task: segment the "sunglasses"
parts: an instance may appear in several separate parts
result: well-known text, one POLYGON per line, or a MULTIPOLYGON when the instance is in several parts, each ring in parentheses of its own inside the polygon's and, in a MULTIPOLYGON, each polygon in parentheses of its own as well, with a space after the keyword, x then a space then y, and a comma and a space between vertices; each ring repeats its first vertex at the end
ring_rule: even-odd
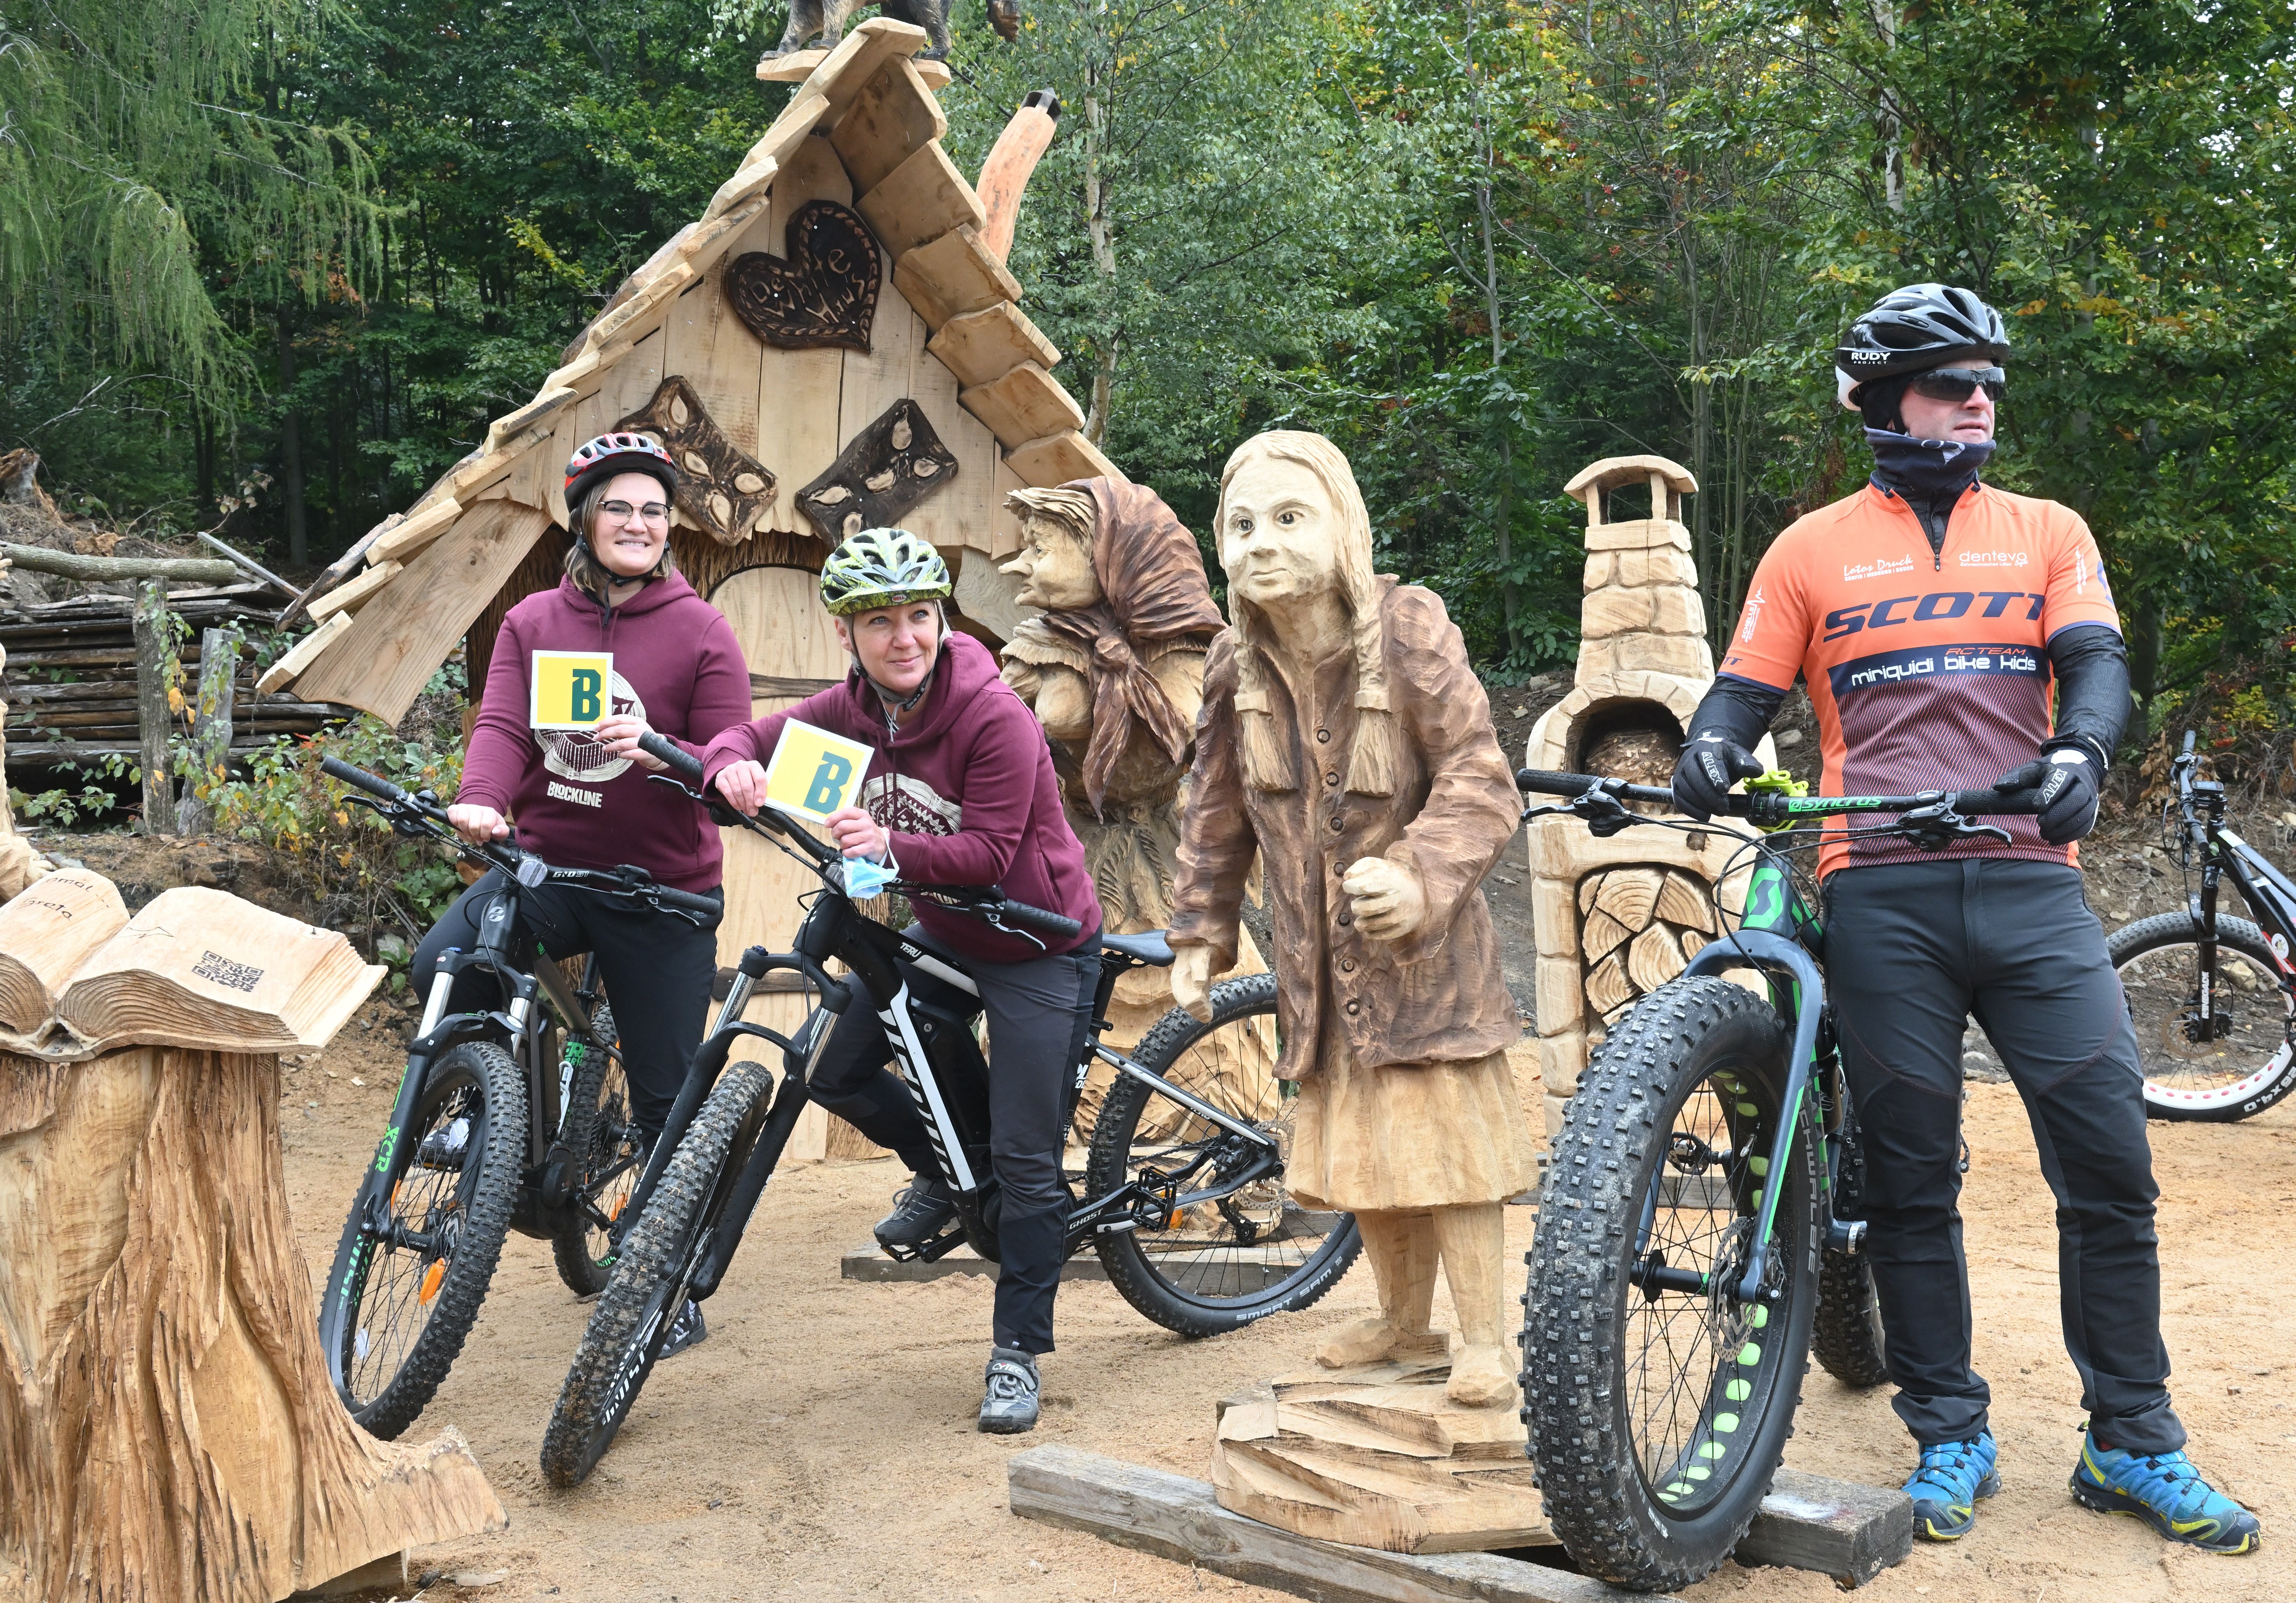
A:
POLYGON ((650 503, 639 507, 620 500, 608 500, 600 503, 600 511, 610 518, 627 521, 635 512, 650 523, 659 523, 667 519, 670 510, 666 503, 650 503))
POLYGON ((1988 398, 1997 403, 2005 395, 2005 372, 1999 367, 1973 368, 1944 368, 1931 370, 1915 376, 1908 387, 1911 392, 1924 398, 1950 403, 1965 403, 1981 384, 1988 398))

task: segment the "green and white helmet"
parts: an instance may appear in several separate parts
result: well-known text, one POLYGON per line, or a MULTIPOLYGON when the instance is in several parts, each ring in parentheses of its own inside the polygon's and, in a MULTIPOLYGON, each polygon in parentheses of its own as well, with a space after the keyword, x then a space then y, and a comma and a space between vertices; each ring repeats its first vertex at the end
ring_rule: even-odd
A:
POLYGON ((834 616, 847 616, 914 601, 945 600, 953 594, 953 583, 947 565, 929 542, 909 531, 895 528, 867 528, 849 536, 832 552, 820 575, 820 590, 826 609, 834 616))

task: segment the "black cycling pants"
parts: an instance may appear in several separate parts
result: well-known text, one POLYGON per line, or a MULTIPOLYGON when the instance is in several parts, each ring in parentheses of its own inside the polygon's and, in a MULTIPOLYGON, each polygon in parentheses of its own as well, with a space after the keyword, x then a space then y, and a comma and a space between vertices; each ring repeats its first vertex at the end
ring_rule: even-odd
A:
POLYGON ((2062 1328, 2095 1433, 2112 1445, 2145 1455, 2178 1450, 2186 1435, 2169 1403, 2168 1355, 2161 1334, 2155 1199, 2139 1063, 2124 997, 2076 869, 2063 864, 1988 857, 1841 869, 1825 880, 1827 978, 1868 1162, 1864 1206, 1898 1414, 1923 1445, 1972 1439, 1986 1427, 1990 1389, 1971 1367, 1972 1317, 1959 1211, 1963 1034, 1970 1015, 1983 1027, 2023 1099, 2056 1212, 2062 1328))
MULTIPOLYGON (((996 1345, 1037 1354, 1053 1351, 1053 1310, 1064 1251, 1070 1196, 1061 1177, 1069 1084, 1085 1050, 1101 964, 1095 945, 1076 953, 1011 963, 962 960, 979 989, 989 1035, 990 1148, 1002 1200, 998 1232, 1001 1258, 992 1329, 996 1345)), ((889 1071, 892 1055, 882 1024, 856 980, 854 999, 842 1013, 809 1083, 814 1100, 895 1154, 917 1175, 940 1173, 926 1127, 906 1087, 889 1071)), ((974 998, 921 969, 904 964, 900 971, 917 998, 966 1013, 974 998)))
MULTIPOLYGON (((660 1132, 701 1042, 717 968, 715 928, 699 928, 686 920, 562 885, 521 891, 521 924, 554 960, 595 953, 619 1032, 634 1122, 649 1142, 660 1132)), ((426 1002, 439 955, 450 948, 476 949, 479 920, 488 902, 506 883, 499 871, 491 871, 468 888, 419 945, 411 973, 418 1000, 426 1002)), ((490 979, 466 969, 448 1005, 456 1011, 501 1005, 490 979)))

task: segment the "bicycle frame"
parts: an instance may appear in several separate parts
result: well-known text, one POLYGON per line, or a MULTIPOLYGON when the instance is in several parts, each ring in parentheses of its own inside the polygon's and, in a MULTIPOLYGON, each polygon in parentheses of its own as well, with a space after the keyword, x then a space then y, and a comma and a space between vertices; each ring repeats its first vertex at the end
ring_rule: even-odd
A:
POLYGON ((2183 847, 2188 863, 2197 854, 2202 864, 2201 888, 2188 893, 2187 912, 2194 927, 2200 960, 2196 1010, 2191 1025, 2202 1041, 2218 1039, 2219 1016, 2216 1004, 2218 910, 2222 881, 2226 876, 2257 920, 2278 968, 2282 988, 2296 987, 2296 884, 2226 825, 2226 797, 2222 782, 2193 779, 2192 736, 2187 736, 2185 751, 2176 763, 2183 847))

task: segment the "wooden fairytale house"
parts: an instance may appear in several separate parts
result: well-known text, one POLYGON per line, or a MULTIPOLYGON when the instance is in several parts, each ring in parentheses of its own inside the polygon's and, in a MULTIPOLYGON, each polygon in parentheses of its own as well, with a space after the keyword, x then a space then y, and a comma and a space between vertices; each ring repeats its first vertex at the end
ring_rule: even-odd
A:
MULTIPOLYGON (((395 724, 456 645, 467 638, 469 684, 479 694, 501 618, 519 599, 558 582, 566 541, 562 470, 576 445, 611 429, 638 429, 663 441, 685 471, 670 544, 680 571, 731 621, 749 661, 755 711, 775 710, 844 675, 847 664, 816 598, 816 576, 833 540, 859 527, 898 524, 931 538, 955 571, 962 625, 996 642, 1013 626, 1012 587, 994 569, 1020 543, 1006 493, 1116 470, 1081 434, 1082 412, 1051 373, 1059 355, 1017 307, 1022 290, 1004 267, 1021 190, 1053 130, 1050 114, 1032 103, 1014 118, 975 189, 940 146, 947 124, 935 94, 947 69, 911 59, 927 44, 923 30, 881 18, 859 26, 797 86, 786 109, 697 218, 636 272, 528 404, 493 422, 484 445, 365 544, 364 569, 312 603, 321 626, 267 674, 262 688, 358 707, 395 724)), ((795 927, 796 870, 752 837, 730 835, 721 962, 756 941, 785 948, 795 927)))

